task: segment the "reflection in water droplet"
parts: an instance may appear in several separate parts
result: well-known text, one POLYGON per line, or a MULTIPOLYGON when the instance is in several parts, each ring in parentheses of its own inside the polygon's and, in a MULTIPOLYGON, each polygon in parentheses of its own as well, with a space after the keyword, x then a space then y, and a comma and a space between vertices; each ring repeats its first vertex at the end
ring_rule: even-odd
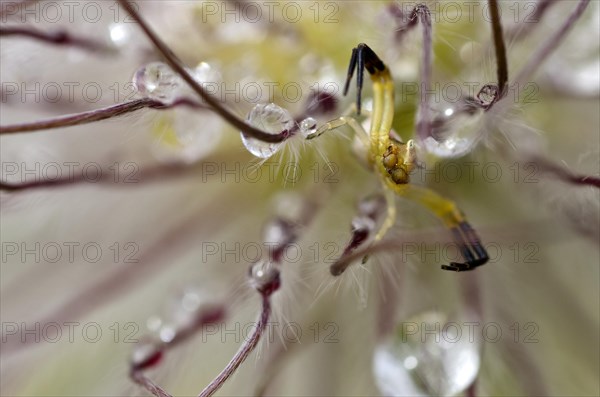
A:
POLYGON ((374 355, 373 368, 376 382, 383 395, 396 396, 414 395, 419 396, 454 396, 464 391, 475 380, 480 364, 479 341, 475 332, 462 321, 451 322, 442 314, 435 312, 427 312, 402 322, 395 334, 391 336, 377 347, 374 355))
MULTIPOLYGON (((295 123, 290 113, 286 110, 272 103, 268 104, 256 104, 247 116, 247 120, 251 125, 271 134, 276 135, 284 131, 291 131, 295 123)), ((261 141, 245 135, 242 131, 241 136, 242 142, 248 151, 254 155, 261 158, 268 158, 278 151, 282 147, 282 142, 278 143, 269 143, 261 141)))
POLYGON ((158 62, 154 62, 143 66, 136 71, 133 78, 133 82, 140 95, 167 103, 175 99, 181 85, 181 81, 178 75, 166 64, 158 62))
POLYGON ((464 155, 471 151, 480 136, 483 124, 484 116, 484 111, 480 108, 473 105, 466 101, 460 101, 452 104, 446 103, 438 105, 433 111, 432 124, 432 135, 423 141, 423 147, 427 152, 442 158, 450 158, 459 157, 464 155))

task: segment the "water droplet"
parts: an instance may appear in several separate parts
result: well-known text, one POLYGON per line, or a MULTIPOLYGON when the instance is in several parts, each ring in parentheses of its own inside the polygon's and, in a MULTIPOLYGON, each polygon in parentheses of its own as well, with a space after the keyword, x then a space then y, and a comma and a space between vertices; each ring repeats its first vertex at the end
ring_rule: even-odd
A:
MULTIPOLYGON (((466 101, 461 101, 453 104, 442 103, 437 109, 433 110, 432 127, 432 135, 423 141, 423 147, 427 152, 442 158, 452 158, 462 156, 470 152, 479 139, 482 130, 484 115, 484 110, 466 101)), ((486 99, 486 93, 482 93, 482 100, 486 99)))
POLYGON ((387 206, 384 197, 380 195, 372 195, 361 200, 358 204, 358 214, 352 219, 351 226, 351 237, 343 252, 343 256, 351 253, 361 246, 374 238, 375 234, 374 232, 379 224, 387 206))
POLYGON ((480 365, 479 340, 474 332, 461 321, 448 321, 447 317, 438 312, 429 311, 404 321, 397 331, 377 347, 374 355, 373 368, 377 384, 382 394, 393 396, 415 395, 422 396, 454 396, 464 391, 476 378, 480 365))
MULTIPOLYGON (((272 103, 268 104, 256 104, 247 116, 247 121, 253 126, 271 134, 276 135, 284 131, 291 131, 294 127, 294 121, 290 113, 286 110, 272 103)), ((249 152, 257 157, 264 158, 268 158, 278 151, 282 146, 283 142, 275 143, 264 142, 246 135, 241 131, 241 136, 242 142, 249 152)))
POLYGON ((280 272, 278 266, 270 260, 259 260, 259 261, 251 265, 249 273, 250 281, 253 288, 266 295, 269 295, 278 289, 280 285, 280 272))
POLYGON ((312 135, 316 133, 317 129, 317 122, 314 118, 310 117, 307 118, 301 121, 300 126, 300 131, 302 135, 306 138, 308 138, 312 135))
POLYGON ((154 62, 143 66, 136 71, 133 78, 133 81, 140 95, 167 103, 174 100, 181 85, 181 81, 178 75, 166 64, 158 62, 154 62))

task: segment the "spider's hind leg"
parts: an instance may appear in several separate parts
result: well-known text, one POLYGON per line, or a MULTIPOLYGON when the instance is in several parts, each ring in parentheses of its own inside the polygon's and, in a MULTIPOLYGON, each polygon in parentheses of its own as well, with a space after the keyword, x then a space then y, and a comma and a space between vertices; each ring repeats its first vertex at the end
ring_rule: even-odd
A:
POLYGON ((452 262, 448 265, 443 265, 440 267, 444 270, 457 271, 466 271, 471 270, 486 263, 490 259, 478 236, 468 222, 463 220, 458 226, 451 229, 454 239, 458 246, 462 255, 466 261, 462 263, 452 262))
POLYGON ((467 221, 462 213, 453 202, 439 195, 435 192, 429 189, 419 186, 407 184, 395 184, 391 181, 387 181, 386 185, 400 196, 407 198, 420 204, 428 209, 444 222, 447 228, 451 231, 454 241, 457 245, 465 262, 452 262, 448 265, 442 265, 441 268, 445 270, 457 271, 468 271, 485 264, 490 259, 477 234, 467 221))

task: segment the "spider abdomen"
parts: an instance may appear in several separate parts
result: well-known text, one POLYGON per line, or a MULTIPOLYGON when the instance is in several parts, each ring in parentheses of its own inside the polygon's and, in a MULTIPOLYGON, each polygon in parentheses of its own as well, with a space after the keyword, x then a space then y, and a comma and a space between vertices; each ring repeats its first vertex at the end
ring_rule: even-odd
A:
POLYGON ((406 150, 402 150, 398 144, 392 143, 388 146, 386 151, 382 154, 382 160, 383 166, 389 176, 395 184, 405 184, 409 183, 410 173, 413 167, 414 157, 414 148, 411 140, 408 144, 399 144, 406 150))

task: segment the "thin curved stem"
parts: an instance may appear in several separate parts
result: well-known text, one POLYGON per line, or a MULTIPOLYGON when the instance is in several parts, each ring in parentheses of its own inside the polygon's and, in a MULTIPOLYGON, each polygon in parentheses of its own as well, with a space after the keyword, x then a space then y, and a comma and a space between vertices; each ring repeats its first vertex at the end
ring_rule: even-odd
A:
POLYGON ((136 383, 156 397, 172 397, 172 395, 167 392, 154 382, 143 374, 142 372, 138 371, 132 371, 130 374, 130 378, 136 383))
POLYGON ((91 51, 114 52, 114 49, 102 43, 92 39, 75 37, 67 31, 63 30, 59 30, 52 32, 46 32, 29 27, 23 27, 11 26, 9 27, 0 27, 0 36, 22 36, 41 41, 47 43, 62 46, 72 46, 91 51))
POLYGON ((422 57, 421 64, 421 85, 417 129, 417 135, 422 141, 429 137, 431 133, 428 101, 427 100, 427 91, 431 85, 432 67, 432 25, 430 11, 425 5, 417 5, 414 10, 412 19, 418 17, 422 26, 423 32, 422 57))
POLYGON ((162 342, 160 346, 151 357, 149 360, 141 363, 133 363, 130 372, 130 378, 136 383, 157 397, 172 397, 168 393, 152 380, 144 375, 145 370, 154 366, 159 362, 167 351, 186 341, 203 330, 204 327, 222 320, 225 314, 225 306, 219 306, 200 313, 191 323, 176 330, 175 336, 170 342, 162 342), (156 359, 157 355, 160 358, 156 359))
POLYGON ((131 4, 126 0, 118 0, 119 3, 140 26, 148 38, 154 45, 159 52, 163 55, 166 61, 207 104, 218 114, 233 126, 244 132, 244 134, 265 142, 274 143, 282 142, 291 136, 293 132, 285 130, 274 135, 256 128, 244 122, 227 109, 218 101, 213 98, 203 88, 186 69, 184 65, 172 51, 156 34, 131 4))
POLYGON ((271 312, 271 307, 269 297, 267 294, 263 294, 262 299, 262 309, 256 327, 250 337, 244 343, 232 359, 219 375, 200 393, 198 397, 210 397, 217 391, 246 359, 255 348, 266 328, 271 312))
POLYGON ((565 167, 539 156, 533 156, 532 163, 533 163, 539 166, 542 172, 550 173, 555 175, 562 180, 575 185, 590 186, 600 188, 600 177, 595 176, 575 174, 565 167))
POLYGON ((545 15, 552 5, 556 4, 556 1, 546 0, 540 0, 535 4, 535 8, 533 13, 527 17, 525 21, 521 23, 517 26, 511 29, 507 33, 507 37, 509 40, 520 40, 530 34, 538 24, 538 23, 545 15))
POLYGON ((546 41, 532 57, 528 63, 520 71, 516 80, 517 84, 523 84, 524 80, 533 74, 546 60, 551 53, 557 49, 568 33, 573 27, 577 21, 581 16, 589 4, 589 0, 580 0, 577 6, 560 28, 546 41))
POLYGON ((489 0, 489 4, 491 13, 491 19, 496 57, 497 69, 498 91, 499 94, 497 99, 501 99, 506 93, 506 89, 509 77, 508 70, 506 50, 499 8, 497 0, 489 0))
POLYGON ((117 117, 145 108, 160 109, 168 109, 179 106, 186 106, 201 109, 208 109, 200 104, 187 98, 180 98, 171 103, 167 104, 150 98, 143 98, 99 109, 69 115, 59 116, 54 118, 25 123, 4 126, 0 126, 0 135, 29 132, 33 132, 43 130, 81 125, 117 117))

